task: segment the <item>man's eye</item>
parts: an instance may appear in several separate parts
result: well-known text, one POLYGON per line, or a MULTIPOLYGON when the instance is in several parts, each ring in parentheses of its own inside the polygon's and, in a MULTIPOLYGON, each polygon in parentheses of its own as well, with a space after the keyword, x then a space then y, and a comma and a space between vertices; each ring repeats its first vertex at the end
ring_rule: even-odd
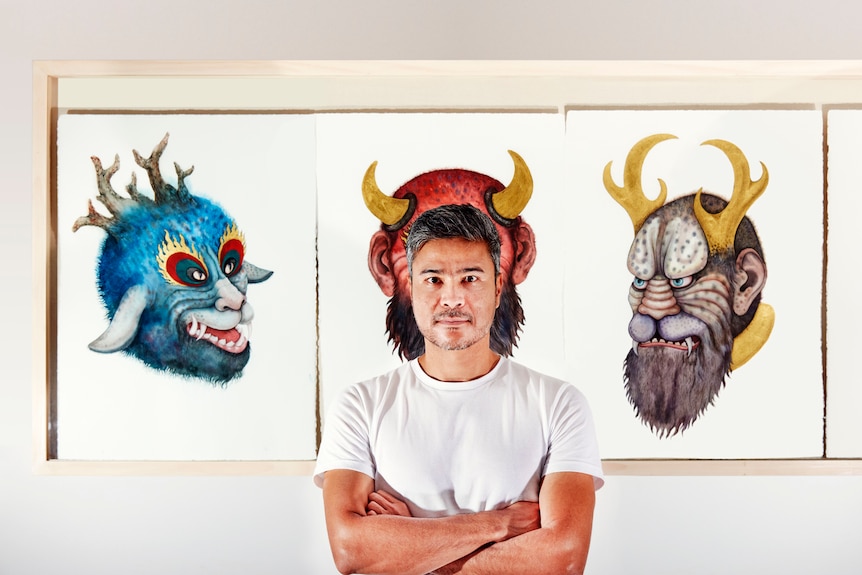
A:
POLYGON ((472 283, 473 282, 478 281, 478 277, 474 275, 467 275, 469 276, 465 276, 464 281, 468 283, 472 283))
POLYGON ((676 289, 683 288, 689 286, 693 281, 693 276, 686 276, 688 277, 670 279, 671 286, 676 289))
POLYGON ((641 290, 645 288, 647 282, 643 279, 635 277, 632 283, 635 288, 641 290))

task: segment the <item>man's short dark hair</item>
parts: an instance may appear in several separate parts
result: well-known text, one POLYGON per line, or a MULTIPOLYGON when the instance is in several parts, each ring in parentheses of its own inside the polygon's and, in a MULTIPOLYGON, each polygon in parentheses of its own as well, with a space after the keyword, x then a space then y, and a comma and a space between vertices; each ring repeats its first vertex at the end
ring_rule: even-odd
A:
POLYGON ((495 277, 500 274, 500 262, 501 242, 497 229, 489 217, 476 207, 468 204, 451 204, 437 207, 424 212, 415 220, 410 229, 406 243, 406 250, 409 274, 412 278, 412 266, 415 255, 427 242, 437 239, 464 239, 468 241, 484 242, 488 248, 495 270, 495 277))

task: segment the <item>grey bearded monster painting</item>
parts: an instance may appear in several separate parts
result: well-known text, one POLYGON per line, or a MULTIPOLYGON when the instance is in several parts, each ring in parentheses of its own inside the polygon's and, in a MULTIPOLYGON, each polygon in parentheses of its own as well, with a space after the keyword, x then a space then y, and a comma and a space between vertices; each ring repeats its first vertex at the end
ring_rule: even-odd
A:
POLYGON ((99 200, 112 215, 107 216, 95 210, 90 201, 88 214, 77 219, 73 227, 74 232, 85 225, 99 227, 106 231, 97 262, 97 288, 109 320, 108 328, 88 346, 94 351, 104 353, 125 352, 152 368, 221 384, 240 376, 250 357, 250 331, 254 312, 247 298, 248 285, 266 281, 273 273, 257 267, 245 259, 246 244, 244 235, 223 208, 213 201, 191 193, 184 182, 194 168, 183 170, 175 164, 178 181, 176 188, 164 181, 158 163, 169 139, 166 134, 147 159, 134 152, 135 162, 147 172, 154 197, 139 192, 134 172, 126 188, 127 196, 122 196, 113 189, 110 179, 119 170, 119 157, 105 170, 97 157, 92 157, 97 179, 99 200))
POLYGON ((371 238, 368 255, 368 262, 371 273, 383 293, 390 298, 386 318, 386 327, 389 338, 399 356, 410 360, 424 353, 424 340, 415 322, 408 287, 409 280, 405 244, 411 225, 419 215, 428 210, 445 204, 471 204, 487 214, 495 224, 501 239, 500 273, 503 279, 503 290, 491 332, 491 348, 503 356, 510 356, 525 318, 516 286, 525 280, 536 258, 535 236, 532 229, 520 215, 531 198, 533 187, 532 175, 525 162, 517 153, 510 151, 514 166, 514 173, 508 186, 487 175, 464 169, 440 169, 419 175, 404 184, 390 196, 383 193, 376 184, 375 173, 377 162, 372 163, 364 177, 362 192, 367 207, 381 222, 381 227, 371 238))
POLYGON ((641 171, 645 157, 655 145, 675 136, 659 134, 642 139, 630 151, 625 162, 623 186, 618 186, 611 175, 611 162, 604 169, 604 185, 612 197, 626 209, 633 223, 635 236, 627 258, 628 271, 634 276, 627 296, 633 313, 628 329, 633 344, 624 362, 625 389, 638 417, 659 437, 669 437, 687 429, 713 403, 731 370, 739 368, 755 355, 769 337, 774 321, 774 309, 761 301, 767 271, 760 239, 746 212, 767 187, 768 171, 762 163, 762 177, 752 182, 746 157, 734 144, 720 139, 703 142, 722 151, 733 165, 734 187, 729 201, 700 190, 665 204, 668 189, 661 179, 659 196, 652 201, 644 195, 641 185, 641 171))

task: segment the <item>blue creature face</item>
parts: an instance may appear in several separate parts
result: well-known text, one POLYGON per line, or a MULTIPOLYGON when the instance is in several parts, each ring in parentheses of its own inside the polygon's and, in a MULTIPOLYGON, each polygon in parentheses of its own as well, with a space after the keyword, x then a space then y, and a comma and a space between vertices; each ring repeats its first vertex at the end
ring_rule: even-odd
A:
POLYGON ((177 170, 179 184, 176 189, 162 181, 158 168, 158 160, 167 143, 167 135, 147 160, 135 153, 136 162, 147 170, 154 190, 155 199, 139 194, 134 177, 127 189, 130 198, 121 197, 110 187, 110 178, 119 168, 118 160, 106 171, 97 158, 93 158, 99 184, 99 199, 114 216, 109 218, 97 213, 90 204, 89 214, 77 220, 73 229, 86 225, 102 226, 108 233, 102 245, 97 267, 98 289, 111 323, 104 333, 89 345, 92 350, 104 353, 124 351, 153 368, 223 384, 240 375, 250 356, 250 330, 254 312, 246 297, 248 284, 265 281, 273 274, 245 261, 245 238, 230 216, 216 202, 190 194, 183 182, 192 170, 177 170))

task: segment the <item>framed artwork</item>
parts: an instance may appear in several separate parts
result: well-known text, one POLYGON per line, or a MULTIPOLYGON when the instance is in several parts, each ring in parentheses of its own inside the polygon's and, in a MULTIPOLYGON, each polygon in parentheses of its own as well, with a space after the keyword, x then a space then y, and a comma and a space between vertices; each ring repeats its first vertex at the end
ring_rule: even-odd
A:
POLYGON ((314 122, 311 116, 233 115, 67 114, 57 120, 57 271, 56 414, 51 444, 58 460, 204 461, 311 460, 315 458, 316 347, 314 306, 284 303, 313 301, 315 286, 314 220, 314 122), (292 433, 282 432, 289 421, 292 433))
POLYGON ((446 201, 485 202, 473 188, 498 193, 528 179, 530 192, 502 221, 517 222, 516 256, 509 267, 513 330, 498 343, 517 361, 575 384, 591 400, 606 474, 817 474, 862 472, 862 443, 853 413, 860 400, 853 359, 852 250, 854 170, 862 105, 862 64, 851 62, 38 62, 34 63, 34 462, 37 473, 311 474, 328 406, 346 385, 388 370, 416 352, 399 303, 398 275, 378 265, 399 239, 398 217, 375 204, 412 193, 414 210, 446 201), (463 182, 432 198, 427 181, 463 182))
MULTIPOLYGON (((605 458, 690 458, 735 459, 820 457, 822 450, 823 388, 820 341, 823 208, 822 114, 815 110, 610 110, 570 111, 568 115, 570 186, 566 213, 586 213, 605 223, 602 227, 576 226, 570 232, 576 245, 594 245, 598 234, 605 249, 583 250, 580 258, 567 260, 566 325, 574 376, 602 417, 598 420, 605 458), (680 223, 695 213, 672 204, 699 191, 736 203, 718 213, 728 215, 743 201, 748 208, 740 215, 750 220, 756 248, 728 246, 729 256, 706 247, 707 239, 680 223), (750 358, 729 366, 731 351, 739 348, 745 330, 730 327, 756 304, 744 300, 747 289, 775 318, 750 358), (667 199, 639 214, 640 201, 656 200, 663 184, 667 199), (650 138, 651 148, 642 157, 629 156, 639 142, 650 138), (726 360, 708 359, 719 352, 723 331, 728 341, 726 360), (602 281, 602 289, 578 279, 588 270, 602 281), (631 218, 657 214, 634 232, 631 218), (756 269, 735 258, 746 253, 756 262, 756 269), (739 288, 727 277, 744 274, 747 280, 739 288), (729 273, 712 271, 723 258, 729 273), (632 181, 629 172, 640 169, 640 181, 632 181), (610 254, 610 243, 617 245, 617 255, 610 254), (704 249, 698 254, 695 244, 702 241, 704 249), (754 182, 766 185, 754 192, 754 182)), ((758 327, 752 310, 747 326, 758 327)), ((742 233, 731 228, 730 239, 742 233)))
POLYGON ((857 169, 860 147, 860 129, 862 125, 862 109, 831 109, 827 115, 829 213, 828 250, 829 263, 826 280, 828 294, 826 343, 827 349, 826 455, 831 458, 857 458, 862 456, 862 446, 858 440, 862 428, 856 410, 862 400, 862 387, 855 369, 855 349, 860 339, 855 326, 860 318, 859 307, 854 304, 853 282, 857 258, 851 245, 857 229, 855 217, 862 205, 859 198, 857 169))

